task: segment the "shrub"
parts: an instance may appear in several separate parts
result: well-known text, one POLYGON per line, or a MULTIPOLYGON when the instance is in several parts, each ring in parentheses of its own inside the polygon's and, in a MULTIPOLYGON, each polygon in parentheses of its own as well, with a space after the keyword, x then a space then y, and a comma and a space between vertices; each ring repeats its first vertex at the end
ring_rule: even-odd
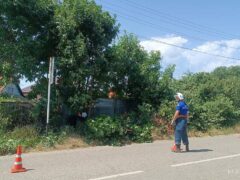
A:
POLYGON ((26 127, 16 128, 11 132, 3 133, 2 132, 0 143, 0 154, 3 155, 9 153, 15 153, 17 145, 21 145, 27 148, 31 147, 35 147, 35 146, 39 141, 39 135, 37 130, 33 127, 29 126, 24 126, 26 127))
POLYGON ((58 143, 62 143, 65 138, 72 130, 69 128, 60 129, 58 132, 49 132, 48 135, 42 134, 40 132, 36 127, 32 126, 26 126, 19 128, 15 128, 12 132, 8 132, 6 133, 0 132, 1 139, 0 140, 0 155, 11 154, 16 152, 16 149, 18 145, 22 145, 25 149, 34 148, 37 146, 50 148, 48 147, 53 147, 58 143))
POLYGON ((140 142, 148 142, 152 141, 151 131, 152 129, 152 123, 151 119, 152 113, 152 109, 150 105, 146 104, 139 106, 139 113, 134 112, 120 116, 115 117, 105 116, 100 116, 94 119, 89 119, 86 124, 84 129, 82 128, 86 137, 90 140, 97 140, 98 143, 103 144, 119 145, 127 141, 140 142))
POLYGON ((201 130, 206 130, 214 127, 217 128, 231 126, 237 123, 239 118, 240 112, 240 111, 236 109, 233 105, 233 102, 228 98, 223 96, 219 96, 214 99, 209 101, 208 101, 201 106, 198 106, 194 108, 201 112, 198 115, 198 119, 195 120, 195 115, 193 118, 192 122, 191 122, 193 127, 194 126, 198 125, 197 127, 201 130))
POLYGON ((5 132, 9 129, 7 128, 12 125, 12 122, 10 118, 9 117, 5 117, 0 111, 0 132, 5 132))
POLYGON ((127 134, 129 135, 131 140, 134 142, 142 143, 145 142, 151 142, 152 140, 152 136, 151 132, 153 127, 152 126, 150 123, 142 126, 137 125, 133 125, 129 128, 131 128, 131 131, 127 134))
POLYGON ((111 144, 115 141, 119 141, 123 135, 124 133, 124 131, 121 125, 121 121, 120 123, 117 118, 113 118, 108 116, 100 116, 94 119, 89 119, 86 124, 87 126, 85 136, 86 134, 88 138, 97 140, 104 143, 105 144, 111 144))
POLYGON ((158 111, 158 112, 154 118, 154 124, 157 128, 159 132, 158 133, 160 136, 169 135, 173 134, 173 129, 171 125, 170 126, 172 118, 175 111, 176 102, 174 101, 164 101, 160 107, 158 111))
POLYGON ((12 130, 16 127, 19 127, 32 124, 35 123, 35 120, 31 113, 32 105, 30 102, 20 99, 12 98, 4 96, 5 97, 0 97, 0 129, 1 131, 12 130))

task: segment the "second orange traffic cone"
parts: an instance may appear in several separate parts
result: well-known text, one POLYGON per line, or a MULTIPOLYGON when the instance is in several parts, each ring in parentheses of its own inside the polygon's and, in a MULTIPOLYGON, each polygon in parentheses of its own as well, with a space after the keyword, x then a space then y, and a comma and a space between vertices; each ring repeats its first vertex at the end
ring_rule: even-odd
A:
POLYGON ((11 173, 25 172, 28 171, 24 168, 23 168, 22 164, 22 160, 21 156, 22 152, 22 147, 20 146, 17 147, 17 152, 15 161, 13 166, 11 170, 11 173))

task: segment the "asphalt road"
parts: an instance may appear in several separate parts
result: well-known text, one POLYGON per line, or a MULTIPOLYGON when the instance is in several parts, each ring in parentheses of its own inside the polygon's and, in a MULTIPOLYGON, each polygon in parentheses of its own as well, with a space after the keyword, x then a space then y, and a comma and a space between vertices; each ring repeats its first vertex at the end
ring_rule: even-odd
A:
POLYGON ((49 152, 22 154, 23 166, 29 170, 27 172, 14 174, 9 173, 15 159, 15 155, 0 157, 0 180, 60 180, 103 180, 107 179, 120 180, 240 180, 240 134, 235 135, 198 138, 190 138, 191 147, 191 151, 187 153, 173 153, 169 150, 173 143, 172 141, 157 141, 153 143, 143 144, 137 144, 120 147, 107 147, 109 146, 69 150, 49 152))

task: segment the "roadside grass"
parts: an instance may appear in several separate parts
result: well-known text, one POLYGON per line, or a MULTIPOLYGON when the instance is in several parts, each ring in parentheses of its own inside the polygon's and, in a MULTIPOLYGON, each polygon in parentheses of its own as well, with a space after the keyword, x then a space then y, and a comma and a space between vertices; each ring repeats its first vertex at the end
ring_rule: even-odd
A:
POLYGON ((66 137, 60 142, 56 143, 54 146, 48 147, 42 144, 38 144, 36 147, 28 149, 24 152, 37 152, 46 151, 61 150, 70 149, 81 148, 85 148, 91 146, 85 142, 82 137, 76 134, 73 134, 66 137))
MULTIPOLYGON (((205 132, 193 130, 189 130, 188 132, 188 136, 191 137, 201 137, 212 136, 225 135, 236 134, 240 134, 240 123, 232 127, 216 128, 212 128, 208 130, 205 132)), ((161 133, 162 129, 163 128, 155 127, 152 132, 153 141, 154 140, 170 140, 174 139, 174 132, 173 130, 165 132, 166 133, 161 133)))
POLYGON ((210 129, 206 132, 202 132, 190 131, 189 134, 190 137, 196 137, 211 136, 225 135, 234 134, 240 134, 240 124, 238 124, 232 127, 218 128, 219 129, 215 128, 212 128, 210 129))
POLYGON ((39 131, 36 127, 32 126, 27 126, 23 127, 15 128, 13 131, 7 132, 0 131, 0 137, 1 135, 0 144, 0 155, 13 154, 16 152, 16 148, 18 145, 22 145, 24 152, 41 151, 46 151, 58 149, 72 148, 77 147, 82 147, 86 146, 86 145, 80 137, 76 135, 74 135, 72 128, 66 127, 56 132, 49 132, 48 135, 39 131))
MULTIPOLYGON (((48 151, 69 149, 80 148, 84 148, 92 146, 96 146, 96 144, 89 142, 72 128, 68 127, 61 129, 57 132, 50 132, 47 136, 44 134, 39 132, 35 127, 31 126, 26 126, 24 127, 15 129, 11 132, 4 133, 0 132, 1 139, 0 140, 0 156, 3 155, 12 154, 16 153, 16 149, 17 145, 22 144, 24 151, 24 153, 33 152, 48 151)), ((240 124, 238 124, 233 127, 223 128, 219 129, 213 128, 205 132, 201 132, 192 130, 188 131, 189 137, 198 137, 213 136, 235 134, 240 134, 240 124)), ((153 141, 160 140, 170 140, 174 139, 173 130, 163 132, 163 129, 159 127, 155 127, 152 131, 152 135, 153 141)), ((129 141, 128 144, 132 144, 129 141)))

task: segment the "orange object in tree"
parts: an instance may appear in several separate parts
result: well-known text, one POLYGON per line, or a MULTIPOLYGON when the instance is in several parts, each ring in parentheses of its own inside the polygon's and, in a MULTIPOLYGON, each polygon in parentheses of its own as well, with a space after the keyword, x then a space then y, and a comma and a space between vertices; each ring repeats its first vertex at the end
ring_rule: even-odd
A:
POLYGON ((112 98, 116 97, 116 92, 115 92, 112 90, 110 90, 108 94, 108 98, 112 98))
POLYGON ((17 147, 17 152, 15 161, 13 166, 11 170, 11 173, 25 172, 27 171, 26 169, 22 167, 22 160, 21 156, 22 152, 22 147, 20 146, 17 147))

